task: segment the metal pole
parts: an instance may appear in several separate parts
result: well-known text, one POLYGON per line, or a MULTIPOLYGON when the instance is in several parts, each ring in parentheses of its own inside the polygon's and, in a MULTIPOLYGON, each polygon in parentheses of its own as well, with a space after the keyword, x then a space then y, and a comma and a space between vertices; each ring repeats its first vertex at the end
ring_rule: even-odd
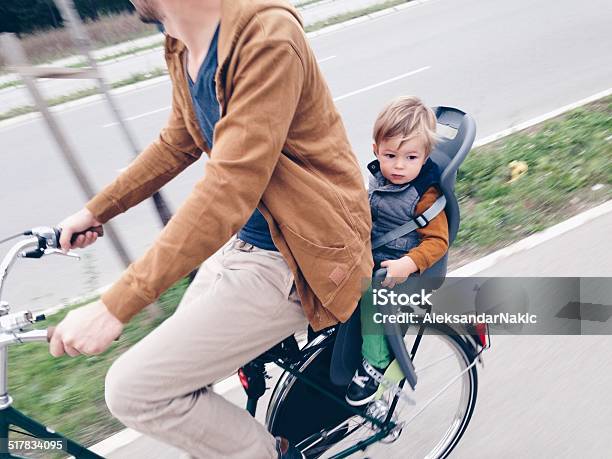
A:
POLYGON ((7 397, 8 393, 8 355, 6 347, 1 347, 0 350, 0 397, 6 397, 2 400, 0 400, 0 403, 4 405, 11 400, 7 397))
MULTIPOLYGON (((132 150, 134 156, 137 156, 141 150, 123 118, 119 108, 111 94, 108 86, 102 76, 96 61, 92 55, 92 48, 91 41, 83 26, 72 0, 54 0, 58 8, 63 19, 64 25, 69 31, 77 45, 79 52, 85 56, 90 67, 94 72, 97 83, 100 91, 105 97, 108 103, 112 113, 126 141, 132 150)), ((154 204, 164 227, 170 219, 172 215, 166 202, 160 192, 156 192, 153 196, 154 204)))
MULTIPOLYGON (((71 145, 63 134, 59 126, 53 117, 45 100, 39 91, 33 78, 25 72, 21 76, 23 81, 33 98, 35 103, 46 122, 52 135, 57 143, 61 152, 76 178, 87 199, 91 199, 95 193, 80 164, 71 145)), ((27 65, 27 59, 20 42, 13 34, 4 33, 0 35, 0 47, 4 52, 5 58, 8 64, 18 67, 27 65)), ((128 266, 131 262, 126 249, 120 240, 111 223, 105 223, 105 231, 118 254, 125 266, 128 266)))

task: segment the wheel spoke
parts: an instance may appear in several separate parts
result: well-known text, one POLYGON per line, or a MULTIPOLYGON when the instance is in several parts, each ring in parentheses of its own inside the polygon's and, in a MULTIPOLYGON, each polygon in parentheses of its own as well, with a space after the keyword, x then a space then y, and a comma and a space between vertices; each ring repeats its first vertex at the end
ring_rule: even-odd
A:
POLYGON ((429 364, 422 367, 415 368, 417 375, 432 367, 433 367, 446 360, 455 357, 455 354, 451 352, 447 355, 440 358, 434 361, 429 364))
POLYGON ((466 373, 471 370, 471 368, 476 364, 476 360, 474 362, 450 380, 439 392, 426 402, 423 405, 409 420, 405 421, 406 425, 408 425, 432 403, 438 398, 451 386, 461 377, 466 373))

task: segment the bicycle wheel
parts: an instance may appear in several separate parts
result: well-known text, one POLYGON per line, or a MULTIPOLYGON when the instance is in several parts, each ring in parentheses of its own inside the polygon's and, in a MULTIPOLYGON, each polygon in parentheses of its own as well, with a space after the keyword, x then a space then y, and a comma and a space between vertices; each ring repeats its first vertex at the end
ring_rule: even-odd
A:
MULTIPOLYGON (((477 390, 477 375, 472 348, 448 327, 436 324, 430 326, 422 337, 413 361, 419 381, 414 392, 407 389, 403 391, 415 404, 408 403, 404 397, 399 397, 393 410, 392 420, 398 427, 386 438, 354 456, 391 459, 418 458, 445 458, 454 448, 465 431, 475 407, 477 390)), ((292 442, 299 445, 308 458, 331 457, 340 452, 375 434, 378 430, 362 418, 341 409, 323 395, 305 390, 304 383, 290 375, 280 380, 269 408, 269 429, 273 432, 291 429, 292 442)), ((367 413, 381 420, 386 418, 394 398, 391 391, 387 391, 380 400, 369 405, 367 413)), ((323 368, 329 368, 329 360, 322 351, 303 366, 302 371, 309 371, 309 367, 318 369, 319 375, 323 368)), ((416 337, 408 335, 405 339, 406 347, 410 350, 416 337)), ((335 393, 344 394, 345 387, 338 388, 328 382, 328 387, 335 388, 335 393)))
MULTIPOLYGON (((272 393, 266 416, 266 424, 269 430, 273 435, 286 437, 292 444, 298 444, 307 438, 323 430, 331 429, 352 416, 352 412, 332 400, 321 392, 295 377, 288 372, 284 372, 281 376, 272 393)), ((334 340, 334 336, 318 336, 307 347, 321 345, 322 347, 313 353, 299 368, 300 372, 326 390, 343 400, 345 388, 333 385, 329 378, 329 371, 334 340)), ((325 451, 324 444, 329 445, 342 438, 343 432, 339 431, 337 435, 330 435, 327 442, 323 443, 319 442, 316 451, 325 451)), ((319 457, 312 449, 306 457, 310 458, 319 457)))

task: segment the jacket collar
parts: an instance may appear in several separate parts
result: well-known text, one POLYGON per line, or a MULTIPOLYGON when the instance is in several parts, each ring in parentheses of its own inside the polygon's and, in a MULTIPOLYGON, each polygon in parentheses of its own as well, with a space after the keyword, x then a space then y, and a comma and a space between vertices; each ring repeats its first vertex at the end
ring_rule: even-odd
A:
POLYGON ((367 167, 373 177, 373 184, 370 180, 370 187, 369 192, 375 191, 396 192, 402 191, 406 189, 411 186, 411 182, 402 185, 394 184, 388 181, 383 175, 380 168, 380 164, 377 159, 370 162, 367 167))
POLYGON ((367 168, 370 172, 372 175, 376 175, 379 171, 380 173, 380 164, 378 160, 376 159, 372 161, 367 165, 367 168))

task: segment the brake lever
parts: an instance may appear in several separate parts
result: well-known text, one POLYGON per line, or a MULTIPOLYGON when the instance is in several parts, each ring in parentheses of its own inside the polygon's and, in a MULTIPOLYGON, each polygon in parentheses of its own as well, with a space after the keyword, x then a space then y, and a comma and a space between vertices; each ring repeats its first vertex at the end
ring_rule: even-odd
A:
POLYGON ((48 248, 44 250, 44 254, 47 255, 51 255, 55 254, 72 258, 79 260, 81 259, 80 255, 72 251, 65 253, 62 250, 54 248, 48 248))
POLYGON ((25 258, 32 258, 36 259, 40 258, 45 255, 51 255, 55 254, 68 257, 73 258, 80 260, 81 256, 72 251, 65 253, 61 250, 54 248, 48 248, 44 249, 40 248, 36 248, 34 249, 20 252, 18 257, 25 258))

